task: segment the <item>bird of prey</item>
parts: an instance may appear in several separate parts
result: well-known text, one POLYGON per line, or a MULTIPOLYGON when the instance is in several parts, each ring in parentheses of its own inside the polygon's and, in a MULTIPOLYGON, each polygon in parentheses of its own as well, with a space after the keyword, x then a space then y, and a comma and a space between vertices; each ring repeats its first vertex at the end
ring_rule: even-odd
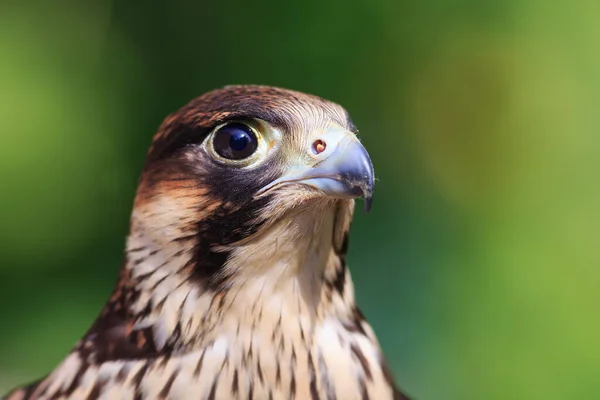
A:
POLYGON ((11 391, 6 399, 100 399, 299 400, 408 399, 396 387, 372 329, 355 304, 353 283, 345 261, 355 198, 363 197, 367 211, 371 203, 375 175, 369 155, 355 134, 357 130, 343 107, 322 98, 271 86, 226 86, 202 95, 165 119, 154 137, 135 196, 124 260, 114 292, 87 333, 55 370, 41 380, 11 391))

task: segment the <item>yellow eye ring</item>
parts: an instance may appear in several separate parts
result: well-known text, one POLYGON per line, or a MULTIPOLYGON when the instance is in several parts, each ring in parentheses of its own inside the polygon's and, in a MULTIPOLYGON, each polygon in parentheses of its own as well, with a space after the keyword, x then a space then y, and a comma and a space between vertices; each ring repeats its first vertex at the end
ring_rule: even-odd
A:
POLYGON ((216 129, 212 136, 212 145, 215 152, 223 158, 230 160, 239 161, 252 156, 258 148, 258 139, 254 128, 246 124, 237 122, 231 122, 223 125, 216 129))
POLYGON ((246 167, 259 161, 266 151, 266 144, 262 134, 258 129, 258 125, 252 122, 233 120, 221 124, 214 128, 205 142, 205 149, 211 157, 221 164, 239 167, 246 167))

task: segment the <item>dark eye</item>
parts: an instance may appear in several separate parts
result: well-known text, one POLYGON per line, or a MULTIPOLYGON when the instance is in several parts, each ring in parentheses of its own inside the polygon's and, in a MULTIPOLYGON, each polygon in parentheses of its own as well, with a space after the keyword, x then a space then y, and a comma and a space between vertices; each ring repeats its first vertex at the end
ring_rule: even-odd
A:
POLYGON ((241 160, 248 157, 254 153, 258 146, 258 142, 255 134, 249 126, 241 123, 230 123, 221 127, 214 133, 213 144, 214 149, 221 157, 232 160, 241 160))

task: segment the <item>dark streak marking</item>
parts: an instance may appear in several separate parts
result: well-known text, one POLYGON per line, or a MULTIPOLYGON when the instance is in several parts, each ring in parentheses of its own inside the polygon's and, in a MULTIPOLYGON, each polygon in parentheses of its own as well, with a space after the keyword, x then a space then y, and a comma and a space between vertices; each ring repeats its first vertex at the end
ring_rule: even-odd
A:
POLYGON ((136 373, 131 380, 133 385, 136 389, 136 391, 140 387, 142 379, 146 373, 148 366, 147 362, 146 364, 145 362, 142 366, 136 373))
POLYGON ((139 252, 147 249, 145 248, 147 247, 143 246, 141 247, 140 247, 135 248, 131 249, 126 250, 130 253, 139 252))
POLYGON ((139 265, 148 259, 146 258, 148 257, 141 257, 141 258, 133 260, 133 266, 135 266, 139 265))
POLYGON ((354 327, 356 330, 358 332, 365 336, 366 336, 366 333, 363 326, 362 325, 365 320, 364 316, 358 308, 357 306, 354 306, 352 310, 353 315, 354 327))
POLYGON ((106 382, 106 379, 102 379, 98 377, 97 377, 91 390, 87 397, 87 400, 94 400, 98 398, 99 397, 106 382))
POLYGON ((296 383, 295 376, 292 372, 291 376, 290 387, 290 393, 292 397, 295 397, 296 395, 296 383))
POLYGON ((295 367, 297 360, 295 349, 295 348, 292 344, 291 359, 291 364, 292 368, 295 367))
POLYGON ((338 293, 343 296, 346 279, 346 269, 344 261, 340 258, 340 265, 336 270, 336 274, 332 283, 333 286, 338 293))
POLYGON ((317 388, 316 373, 313 361, 312 355, 309 351, 308 356, 308 368, 310 376, 310 388, 311 396, 312 400, 319 400, 318 392, 317 388))
POLYGON ((362 400, 369 400, 369 397, 365 381, 361 379, 360 379, 359 383, 361 390, 361 396, 362 400))
MULTIPOLYGON (((29 400, 34 393, 42 387, 46 383, 45 380, 48 377, 45 377, 29 383, 22 387, 13 390, 4 396, 2 399, 9 400, 29 400)), ((42 396, 46 392, 47 386, 46 384, 46 388, 41 389, 38 393, 38 397, 42 396)))
POLYGON ((76 374, 68 388, 66 389, 65 394, 70 395, 77 388, 80 383, 83 376, 87 370, 89 366, 86 361, 85 362, 82 358, 82 364, 76 374))
POLYGON ((259 380, 261 384, 264 384, 262 368, 261 367, 260 358, 258 358, 257 361, 257 371, 259 380))
POLYGON ((178 371, 174 371, 170 376, 166 382, 164 386, 158 395, 159 399, 165 399, 167 398, 172 386, 175 379, 177 375, 178 371))
POLYGON ((200 374, 203 364, 203 362, 205 354, 205 350, 203 350, 197 365, 194 370, 193 374, 194 376, 198 376, 200 374))
POLYGON ((351 344, 351 350, 360 363, 367 379, 367 380, 372 381, 372 375, 368 362, 366 358, 359 347, 355 344, 351 344))
POLYGON ((128 364, 126 364, 122 366, 116 376, 116 381, 117 383, 121 383, 124 382, 129 372, 128 364))
MULTIPOLYGON (((161 284, 168 278, 172 275, 168 274, 165 274, 164 276, 160 278, 155 282, 151 288, 152 291, 156 290, 157 287, 161 284)), ((157 269, 158 271, 158 268, 157 269)))
POLYGON ((208 400, 215 400, 216 392, 216 390, 219 378, 219 374, 217 374, 217 375, 215 378, 211 387, 211 390, 207 399, 208 400))
POLYGON ((347 254, 349 247, 349 231, 345 231, 342 243, 339 249, 335 249, 337 255, 344 259, 347 254))
POLYGON ((239 385, 238 378, 238 370, 236 369, 235 368, 232 383, 232 388, 231 390, 233 395, 236 395, 238 392, 239 385))

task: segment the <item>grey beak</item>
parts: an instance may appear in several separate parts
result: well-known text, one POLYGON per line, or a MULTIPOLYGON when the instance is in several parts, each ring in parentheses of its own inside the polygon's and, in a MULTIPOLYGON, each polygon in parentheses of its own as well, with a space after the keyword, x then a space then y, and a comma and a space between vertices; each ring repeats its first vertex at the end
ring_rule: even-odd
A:
POLYGON ((289 183, 304 184, 320 190, 330 196, 340 198, 354 198, 363 197, 365 204, 365 212, 370 211, 374 186, 374 169, 370 158, 365 148, 353 134, 349 134, 342 137, 333 150, 327 157, 312 166, 294 168, 262 189, 259 194, 264 193, 274 187, 289 183))

